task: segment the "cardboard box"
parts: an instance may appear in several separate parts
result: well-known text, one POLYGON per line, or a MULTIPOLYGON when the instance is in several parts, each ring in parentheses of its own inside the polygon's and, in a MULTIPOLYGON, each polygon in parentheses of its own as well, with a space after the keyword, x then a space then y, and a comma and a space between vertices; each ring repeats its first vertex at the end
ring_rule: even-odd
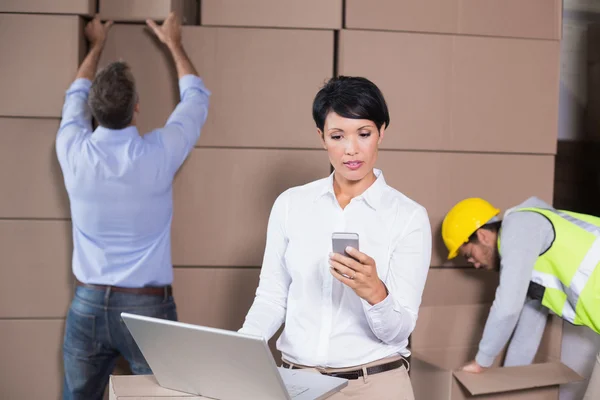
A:
MULTIPOLYGON (((64 319, 57 320, 0 320, 0 351, 3 356, 3 367, 0 376, 0 386, 3 399, 61 399, 63 378, 62 361, 62 347, 64 324, 64 319)), ((15 303, 14 297, 11 302, 15 303)))
POLYGON ((85 16, 91 16, 95 14, 96 10, 96 0, 54 0, 50 1, 30 0, 3 0, 0 3, 0 13, 30 13, 69 14, 75 14, 85 16))
POLYGON ((259 281, 260 268, 174 268, 174 295, 177 306, 178 318, 182 322, 230 330, 237 330, 242 327, 245 317, 252 304, 259 281))
POLYGON ((292 1, 270 0, 202 0, 201 5, 201 25, 208 26, 243 26, 328 29, 342 29, 342 13, 343 9, 342 0, 314 0, 292 1))
MULTIPOLYGON (((237 267, 229 268, 224 267, 212 268, 189 268, 174 268, 174 295, 177 306, 178 318, 182 322, 236 331, 240 329, 253 302, 259 282, 260 268, 237 267)), ((268 343, 276 363, 279 365, 281 361, 281 354, 276 347, 276 341, 282 330, 281 328, 271 339, 268 343)))
POLYGON ((346 0, 345 15, 345 28, 458 34, 469 35, 503 36, 542 39, 557 40, 561 38, 562 24, 562 0, 408 0, 346 0))
POLYGON ((193 400, 208 399, 208 398, 189 394, 161 387, 156 380, 153 375, 123 376, 119 376, 111 375, 109 385, 109 400, 148 400, 160 398, 160 399, 181 400, 193 400))
POLYGON ((502 356, 496 359, 494 367, 480 375, 468 374, 457 370, 475 357, 478 346, 498 282, 498 273, 494 271, 479 271, 472 268, 459 269, 444 268, 430 270, 423 296, 416 327, 411 337, 411 377, 416 399, 454 400, 471 398, 499 400, 503 399, 530 400, 558 398, 558 384, 582 380, 580 376, 560 362, 562 320, 556 316, 550 317, 534 364, 521 367, 501 368, 502 356))
MULTIPOLYGON (((432 266, 451 265, 446 261, 447 252, 441 237, 441 223, 447 212, 459 201, 469 197, 481 197, 489 201, 504 212, 508 208, 519 204, 534 195, 551 204, 553 197, 554 167, 554 157, 549 155, 483 154, 473 153, 386 151, 380 151, 376 166, 382 169, 387 183, 422 205, 427 209, 431 224, 433 239, 432 266)), ((461 258, 453 263, 465 263, 461 258)))
POLYGON ((329 176, 330 165, 325 151, 296 150, 224 149, 194 149, 174 182, 174 210, 172 238, 173 264, 179 266, 208 266, 212 267, 231 266, 258 266, 262 265, 268 219, 275 199, 286 189, 329 176))
POLYGON ((53 119, 0 118, 0 185, 5 189, 0 197, 0 218, 70 218, 70 213, 68 197, 65 187, 61 170, 56 156, 55 145, 55 139, 60 121, 53 119))
POLYGON ((339 56, 339 75, 355 75, 367 77, 379 86, 387 100, 391 115, 390 129, 386 133, 383 147, 389 149, 441 150, 460 151, 537 153, 555 154, 558 126, 559 41, 551 41, 387 32, 350 31, 345 29, 340 35, 339 56), (364 55, 378 54, 377 63, 364 55))
POLYGON ((71 227, 70 221, 12 220, 0 220, 0 252, 4 260, 0 264, 0 318, 65 318, 73 293, 73 280, 71 270, 72 242, 71 227))
POLYGON ((99 15, 102 20, 109 20, 125 22, 145 22, 147 18, 159 21, 164 20, 170 12, 174 12, 179 17, 182 24, 187 25, 193 25, 197 24, 198 18, 198 4, 197 0, 99 0, 99 15))
POLYGON ((85 40, 82 32, 84 20, 75 16, 10 14, 0 14, 0 52, 3 62, 0 77, 0 86, 2 90, 0 97, 0 116, 53 117, 60 117, 65 93, 75 76, 80 62, 85 55, 85 40), (29 26, 36 26, 35 30, 24 28, 29 26))
MULTIPOLYGON (((334 33, 330 31, 274 29, 183 27, 183 38, 188 54, 212 95, 207 121, 197 145, 209 147, 321 148, 311 113, 312 102, 319 88, 333 73, 334 33)), ((141 111, 138 119, 140 131, 145 132, 163 126, 179 99, 176 76, 173 63, 168 55, 143 27, 116 25, 111 30, 100 65, 122 59, 130 64, 137 82, 141 111)))

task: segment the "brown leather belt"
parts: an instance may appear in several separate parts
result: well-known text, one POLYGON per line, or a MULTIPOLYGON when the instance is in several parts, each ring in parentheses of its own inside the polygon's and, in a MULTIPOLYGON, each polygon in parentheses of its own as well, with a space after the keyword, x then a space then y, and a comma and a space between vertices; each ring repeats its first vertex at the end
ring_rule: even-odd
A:
POLYGON ((163 296, 167 297, 172 296, 173 292, 171 286, 152 287, 132 288, 113 286, 108 285, 86 284, 79 281, 76 281, 77 286, 80 286, 92 289, 101 290, 105 290, 109 289, 113 292, 118 292, 134 294, 138 294, 159 296, 163 296))
MULTIPOLYGON (((399 368, 407 363, 403 358, 398 360, 387 363, 366 368, 367 375, 373 375, 379 373, 388 371, 399 368)), ((339 372, 329 372, 319 371, 321 374, 350 380, 354 380, 364 376, 363 369, 356 369, 358 370, 339 372)), ((290 369, 304 369, 296 366, 291 366, 283 360, 282 367, 290 369)))

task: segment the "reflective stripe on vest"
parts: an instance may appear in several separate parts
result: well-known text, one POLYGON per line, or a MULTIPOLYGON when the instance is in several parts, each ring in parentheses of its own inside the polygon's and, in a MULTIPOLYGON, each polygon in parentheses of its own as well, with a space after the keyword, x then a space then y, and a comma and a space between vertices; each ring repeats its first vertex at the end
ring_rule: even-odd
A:
POLYGON ((575 311, 572 305, 571 300, 568 294, 571 290, 567 287, 565 287, 561 281, 556 276, 546 273, 534 270, 532 273, 532 277, 531 281, 539 284, 547 288, 559 290, 563 292, 567 293, 568 301, 565 302, 562 309, 562 318, 566 319, 569 323, 574 323, 575 315, 575 311))
MULTIPOLYGON (((600 262, 600 226, 578 218, 570 213, 550 208, 526 207, 510 211, 531 211, 545 214, 555 229, 555 241, 560 236, 555 225, 559 221, 553 222, 548 215, 553 214, 592 235, 589 239, 589 244, 585 246, 585 253, 579 253, 584 257, 578 258, 580 265, 574 265, 559 267, 564 264, 554 264, 555 272, 535 269, 532 273, 532 281, 552 290, 560 292, 566 297, 563 303, 554 295, 547 293, 549 302, 547 306, 557 313, 561 312, 562 317, 569 322, 580 324, 582 316, 587 316, 588 326, 599 333, 598 328, 598 319, 596 311, 600 305, 594 299, 590 304, 589 291, 585 292, 586 287, 600 262), (567 272, 570 279, 568 287, 559 279, 560 275, 564 280, 564 274, 559 273, 562 268, 567 268, 562 272, 567 272), (588 304, 578 306, 582 292, 587 298, 588 304), (578 316, 577 311, 584 314, 578 316)), ((596 217, 581 215, 585 217, 590 217, 597 221, 596 217)), ((556 254, 551 256, 551 260, 555 260, 556 254)), ((553 248, 554 242, 551 247, 548 252, 553 248)), ((545 253, 539 257, 545 257, 545 253)), ((563 244, 564 239, 560 239, 563 244)), ((575 234, 573 231, 570 235, 575 234)))
MULTIPOLYGON (((568 303, 570 303, 570 307, 573 311, 573 320, 575 315, 574 308, 577 305, 580 295, 598 264, 600 260, 600 227, 594 225, 585 221, 576 218, 564 212, 553 209, 544 209, 554 213, 597 237, 581 262, 573 278, 569 287, 560 288, 567 296, 568 301, 565 304, 565 309, 568 303)), ((552 277, 558 281, 562 284, 556 277, 552 277)))

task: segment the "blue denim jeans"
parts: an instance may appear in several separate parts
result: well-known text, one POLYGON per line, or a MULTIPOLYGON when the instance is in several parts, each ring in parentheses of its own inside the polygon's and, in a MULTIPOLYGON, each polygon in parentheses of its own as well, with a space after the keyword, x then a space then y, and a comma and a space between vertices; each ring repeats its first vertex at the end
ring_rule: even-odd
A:
POLYGON ((63 348, 63 358, 65 374, 63 393, 63 400, 81 399, 92 400, 101 400, 110 376, 120 355, 127 360, 134 374, 151 374, 152 372, 120 316, 122 312, 172 320, 177 320, 176 306, 173 297, 136 294, 89 288, 78 286, 67 316, 63 348))

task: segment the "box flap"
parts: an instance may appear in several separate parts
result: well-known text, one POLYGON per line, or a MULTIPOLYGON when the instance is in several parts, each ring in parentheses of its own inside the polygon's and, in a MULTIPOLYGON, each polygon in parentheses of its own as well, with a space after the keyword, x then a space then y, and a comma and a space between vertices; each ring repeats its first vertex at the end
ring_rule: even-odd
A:
POLYGON ((579 381, 584 379, 562 363, 545 363, 514 367, 492 368, 481 374, 476 374, 460 371, 454 372, 454 375, 463 386, 473 395, 478 395, 496 393, 550 386, 579 381))

